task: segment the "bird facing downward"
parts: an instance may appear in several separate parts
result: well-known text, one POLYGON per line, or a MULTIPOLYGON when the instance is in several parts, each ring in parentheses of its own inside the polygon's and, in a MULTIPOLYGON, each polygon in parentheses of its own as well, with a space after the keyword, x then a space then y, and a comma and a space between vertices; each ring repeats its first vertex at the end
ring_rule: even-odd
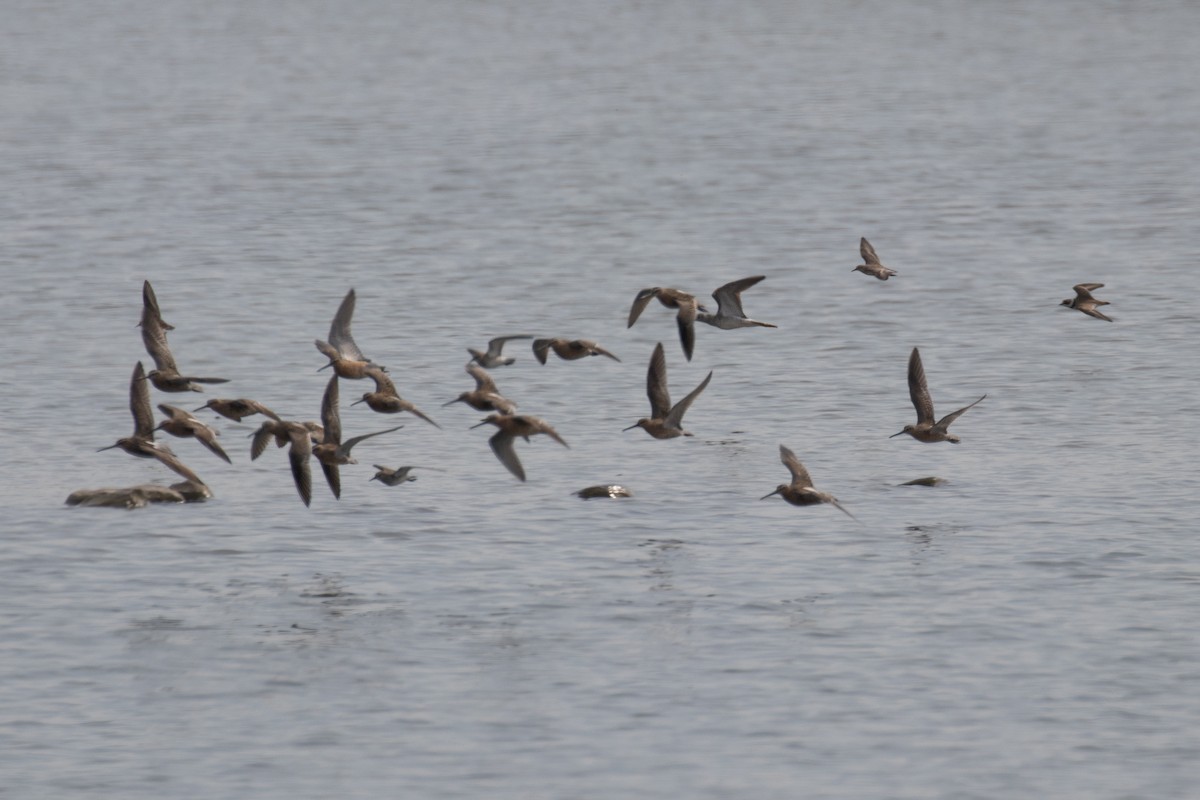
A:
POLYGON ((775 490, 759 499, 766 499, 778 493, 789 504, 800 506, 828 503, 834 506, 852 518, 857 519, 830 494, 816 490, 806 469, 791 450, 780 443, 780 460, 792 475, 791 483, 778 485, 775 490))
POLYGON ((708 386, 713 373, 710 371, 704 381, 685 397, 672 407, 667 386, 666 363, 663 347, 660 341, 653 352, 647 374, 647 393, 651 406, 651 417, 640 419, 624 431, 640 427, 657 440, 693 435, 681 428, 682 418, 695 399, 708 386))
POLYGON ((960 442, 960 438, 947 432, 948 426, 966 411, 986 398, 986 394, 974 402, 950 414, 935 422, 933 405, 918 349, 914 347, 908 363, 908 383, 910 398, 917 412, 918 420, 915 425, 906 425, 903 430, 895 434, 891 438, 906 433, 919 441, 928 443, 946 441, 956 444, 960 442))
POLYGON ((633 302, 628 319, 627 328, 632 327, 652 299, 657 298, 663 306, 677 310, 676 320, 682 347, 686 358, 690 361, 693 355, 695 336, 694 324, 698 312, 707 310, 699 304, 694 296, 674 288, 652 287, 639 291, 633 302))
POLYGON ((1092 296, 1091 291, 1102 288, 1105 284, 1095 283, 1076 284, 1073 288, 1076 293, 1076 297, 1062 300, 1060 305, 1070 307, 1090 316, 1110 322, 1114 320, 1098 310, 1097 306, 1109 305, 1109 302, 1097 299, 1092 296))

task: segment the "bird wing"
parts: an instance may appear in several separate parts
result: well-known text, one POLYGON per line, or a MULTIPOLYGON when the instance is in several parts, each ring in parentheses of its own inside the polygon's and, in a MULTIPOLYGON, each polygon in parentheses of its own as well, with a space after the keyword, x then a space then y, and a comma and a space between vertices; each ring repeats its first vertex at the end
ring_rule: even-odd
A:
POLYGON ((252 434, 251 457, 252 461, 257 459, 265 450, 275 433, 275 427, 269 422, 264 422, 256 432, 252 434))
POLYGON ((656 346, 650 361, 647 374, 647 393, 650 403, 651 409, 650 418, 655 419, 665 419, 670 412, 671 406, 668 387, 665 356, 663 347, 660 341, 656 346))
POLYGON ((909 359, 907 375, 910 397, 918 416, 918 424, 934 422, 934 410, 918 349, 914 347, 909 359))
POLYGON ((322 423, 324 430, 324 441, 335 444, 340 444, 341 438, 340 414, 338 408, 339 400, 338 379, 335 374, 330 379, 323 397, 321 412, 322 423))
POLYGON ((139 438, 153 439, 154 421, 150 402, 149 387, 142 363, 138 361, 133 371, 130 384, 130 408, 134 421, 134 436, 139 438))
POLYGON ((145 348, 154 361, 157 369, 165 371, 179 371, 167 342, 166 329, 157 314, 144 314, 141 329, 141 334, 145 348))
POLYGON ((632 304, 628 319, 627 328, 632 326, 637 320, 650 302, 660 292, 660 288, 656 287, 644 289, 638 292, 632 304))
POLYGON ((516 454, 514 446, 514 436, 506 431, 500 430, 489 439, 489 444, 494 454, 510 473, 522 481, 526 480, 524 470, 516 454))
POLYGON ((789 471, 792 477, 791 485, 800 488, 807 487, 812 488, 813 485, 812 480, 807 470, 792 451, 781 443, 780 448, 780 459, 782 463, 789 471))
POLYGON ((469 363, 465 369, 474 379, 476 383, 476 391, 484 392, 499 393, 494 381, 488 372, 481 367, 473 363, 469 363))
POLYGON ((195 438, 201 442, 205 447, 228 463, 232 463, 230 458, 217 441, 216 438, 216 431, 210 427, 198 421, 193 427, 193 431, 195 438))
POLYGON ((589 349, 592 355, 603 355, 619 362, 621 361, 615 354, 594 343, 589 343, 590 345, 589 349))
POLYGON ((974 402, 947 415, 938 421, 936 427, 940 429, 944 432, 949 426, 954 421, 966 411, 980 402, 988 396, 986 394, 974 402))
POLYGON ((1104 284, 1093 283, 1077 284, 1073 288, 1079 300, 1090 300, 1094 299, 1090 292, 1097 289, 1102 288, 1104 284))
POLYGON ((245 402, 250 409, 278 422, 282 420, 276 413, 259 402, 254 400, 246 400, 245 402))
POLYGON ((764 280, 765 276, 753 276, 730 282, 718 288, 712 295, 718 304, 718 316, 732 316, 744 318, 746 317, 742 307, 740 295, 744 290, 749 288, 764 280))
POLYGON ((341 489, 340 480, 340 471, 338 465, 321 461, 321 467, 329 486, 335 498, 340 499, 340 493, 341 489))
POLYGON ((540 363, 544 365, 547 361, 548 352, 554 340, 550 339, 535 339, 532 344, 532 349, 535 356, 540 363))
MULTIPOLYGON (((369 438, 400 429, 405 426, 401 425, 387 429, 354 437, 339 445, 338 451, 341 456, 348 456, 355 445, 364 440, 369 438)), ((329 428, 326 428, 327 433, 329 428)))
POLYGON ((340 305, 332 321, 328 338, 329 343, 344 357, 362 362, 367 360, 354 341, 351 332, 351 322, 356 302, 355 289, 350 289, 340 305))
POLYGON ((192 415, 183 409, 166 404, 158 404, 158 409, 172 420, 184 421, 196 419, 192 415))
POLYGON ((863 237, 860 241, 860 253, 866 265, 876 265, 883 266, 872 245, 863 237))
POLYGON ((180 461, 178 457, 169 449, 163 445, 155 444, 151 450, 151 455, 169 468, 186 479, 203 485, 203 481, 196 474, 180 461))
POLYGON ((292 475, 299 494, 306 506, 310 506, 312 494, 312 482, 310 461, 311 451, 311 441, 306 428, 298 427, 289 429, 291 444, 289 451, 289 459, 292 475))
POLYGON ((487 355, 493 358, 497 358, 501 356, 504 343, 510 340, 521 339, 528 339, 533 338, 532 335, 508 335, 504 336, 496 337, 488 341, 488 348, 487 355))
POLYGON ((368 368, 364 373, 374 380, 376 388, 376 392, 394 396, 398 396, 398 392, 395 388, 394 384, 388 375, 380 369, 376 368, 368 368))
POLYGON ((681 426, 682 419, 684 415, 693 402, 708 385, 712 377, 713 373, 710 371, 703 382, 699 385, 690 393, 681 400, 672 408, 666 418, 666 424, 668 428, 677 428, 681 426))

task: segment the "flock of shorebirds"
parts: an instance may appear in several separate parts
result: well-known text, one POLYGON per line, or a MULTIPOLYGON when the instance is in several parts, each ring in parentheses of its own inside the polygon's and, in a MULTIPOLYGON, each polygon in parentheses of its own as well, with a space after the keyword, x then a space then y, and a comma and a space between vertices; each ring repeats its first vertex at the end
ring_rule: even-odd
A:
MULTIPOLYGON (((206 408, 236 422, 256 414, 267 418, 251 436, 251 460, 259 458, 273 440, 278 448, 286 446, 295 487, 306 506, 312 502, 311 460, 317 459, 335 499, 341 495, 340 466, 357 463, 350 453, 362 440, 399 430, 400 425, 343 440, 339 410, 339 380, 372 379, 375 388, 356 401, 382 414, 409 413, 438 428, 435 421, 399 394, 385 367, 365 357, 350 333, 357 295, 351 288, 335 313, 327 339, 314 341, 333 372, 324 392, 320 422, 285 420, 262 403, 251 399, 212 399, 192 411, 164 403, 157 407, 166 416, 156 424, 151 406, 150 385, 165 393, 201 392, 201 384, 222 384, 226 378, 187 376, 179 369, 166 339, 173 326, 163 320, 154 290, 146 280, 142 294, 141 337, 155 368, 147 373, 139 360, 130 379, 130 408, 134 421, 134 433, 101 450, 119 448, 134 456, 156 459, 186 480, 172 487, 191 500, 212 496, 206 485, 166 444, 155 439, 156 430, 181 438, 194 438, 223 461, 233 463, 216 438, 218 432, 193 414, 206 408)), ((475 388, 442 405, 460 402, 490 414, 472 428, 490 424, 497 429, 488 442, 499 462, 521 482, 526 474, 515 450, 516 440, 543 434, 567 448, 567 442, 544 419, 516 413, 516 404, 502 395, 487 370, 511 364, 515 359, 502 354, 506 342, 531 338, 534 356, 544 365, 551 353, 566 361, 598 356, 621 360, 596 342, 583 339, 539 338, 524 334, 493 337, 486 351, 467 348, 471 356, 465 368, 475 382, 475 388)), ((675 312, 679 337, 685 358, 690 361, 695 348, 695 323, 701 322, 723 329, 778 326, 746 317, 740 295, 765 279, 760 275, 729 282, 712 292, 718 308, 713 314, 691 294, 674 288, 650 287, 636 293, 626 327, 632 327, 653 299, 675 312)), ((653 350, 646 375, 650 414, 624 430, 640 428, 658 440, 693 435, 682 428, 683 416, 712 380, 712 372, 681 400, 672 404, 668 388, 665 351, 660 341, 653 350)), ((947 428, 987 395, 937 420, 918 348, 912 348, 906 380, 918 420, 892 436, 906 434, 921 442, 960 442, 947 428)), ((780 444, 780 459, 792 478, 761 499, 778 494, 792 505, 830 504, 853 517, 832 495, 817 490, 803 464, 790 449, 780 444)), ((1074 286, 1076 296, 1061 303, 1101 320, 1113 321, 1097 309, 1108 304, 1090 294, 1104 284, 1088 283, 1074 286)), ((853 269, 883 281, 899 273, 883 265, 865 237, 859 244, 864 263, 853 269)), ((392 487, 415 479, 412 466, 392 468, 377 464, 374 479, 392 487)), ((621 486, 582 489, 580 497, 629 496, 621 486)))

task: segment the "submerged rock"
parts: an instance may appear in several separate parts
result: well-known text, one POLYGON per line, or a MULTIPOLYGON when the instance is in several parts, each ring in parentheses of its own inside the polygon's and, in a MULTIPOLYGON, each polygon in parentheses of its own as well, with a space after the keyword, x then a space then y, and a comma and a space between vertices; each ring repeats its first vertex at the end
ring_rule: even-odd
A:
POLYGON ((82 489, 71 493, 65 501, 68 506, 110 507, 132 509, 144 507, 151 503, 179 503, 204 501, 213 496, 211 490, 204 484, 191 481, 183 481, 167 487, 155 484, 144 484, 127 487, 107 487, 95 489, 82 489))
POLYGON ((929 487, 940 485, 946 482, 945 479, 933 476, 928 476, 930 477, 919 478, 900 484, 900 486, 931 486, 929 487))
POLYGON ((618 485, 599 485, 584 488, 574 493, 582 499, 633 497, 632 493, 625 487, 618 485))

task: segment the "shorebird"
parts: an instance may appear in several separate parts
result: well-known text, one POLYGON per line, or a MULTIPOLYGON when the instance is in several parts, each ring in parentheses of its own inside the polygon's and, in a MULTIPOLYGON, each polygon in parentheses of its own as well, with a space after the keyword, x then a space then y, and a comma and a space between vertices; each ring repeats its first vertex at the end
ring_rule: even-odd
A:
POLYGON ((377 464, 373 466, 379 471, 370 480, 378 480, 382 483, 388 486, 395 486, 407 482, 416 480, 418 476, 410 475, 411 470, 419 468, 424 469, 432 469, 435 471, 442 471, 429 467, 423 467, 412 465, 398 467, 394 469, 381 465, 377 464))
POLYGON ((215 399, 209 399, 206 404, 192 411, 199 411, 205 409, 210 409, 222 416, 239 423, 245 417, 260 413, 276 421, 281 421, 280 417, 274 412, 255 400, 243 398, 237 399, 215 399))
POLYGON ((765 276, 753 276, 727 283, 714 291, 712 296, 719 303, 716 315, 699 311, 696 316, 697 320, 725 330, 745 327, 758 326, 776 328, 776 325, 747 318, 743 310, 740 296, 743 291, 764 280, 765 276))
POLYGON ((365 402, 373 410, 380 413, 398 413, 406 411, 439 428, 440 426, 411 403, 399 396, 393 382, 381 369, 371 367, 365 370, 364 375, 373 379, 376 386, 376 391, 363 394, 361 399, 350 404, 355 405, 365 402))
POLYGON ((885 282, 890 277, 899 273, 883 265, 871 244, 863 237, 860 241, 860 253, 865 263, 857 266, 852 269, 874 277, 885 282))
POLYGON ((494 424, 499 430, 489 440, 490 447, 503 465, 516 477, 522 481, 526 481, 525 472, 514 450, 514 440, 518 435, 528 441, 529 437, 538 434, 545 434, 566 447, 570 447, 549 424, 538 418, 527 415, 513 415, 491 414, 472 428, 480 427, 486 424, 494 424))
POLYGON ((228 463, 232 463, 229 457, 217 441, 217 431, 202 422, 185 409, 165 404, 159 404, 157 408, 169 417, 158 424, 157 429, 180 438, 194 438, 219 457, 228 463))
POLYGON ((986 393, 974 402, 934 422, 934 409, 918 349, 914 347, 909 359, 907 378, 911 400, 916 410, 918 419, 916 425, 906 425, 903 430, 895 434, 890 439, 905 433, 922 442, 933 442, 948 441, 952 443, 960 443, 960 438, 947 432, 948 426, 966 411, 986 398, 986 393))
POLYGON ((174 328, 162 320, 156 297, 150 284, 146 280, 143 287, 143 311, 139 324, 144 345, 148 353, 154 360, 156 369, 149 372, 147 376, 155 387, 165 392, 204 391, 198 384, 203 383, 216 384, 228 382, 228 379, 207 377, 185 376, 180 373, 167 342, 166 331, 174 328))
POLYGON ((575 360, 590 356, 603 355, 619 362, 619 358, 612 353, 597 345, 594 341, 578 339, 574 340, 568 340, 564 338, 551 338, 547 339, 535 339, 532 345, 533 351, 540 363, 546 364, 548 354, 551 349, 561 358, 565 360, 575 360))
POLYGON ((500 394, 493 379, 485 370, 473 363, 468 363, 465 370, 475 379, 476 385, 475 390, 461 393, 458 397, 441 405, 445 407, 458 402, 462 402, 479 411, 492 411, 502 414, 509 415, 514 414, 517 405, 500 394))
POLYGON ((1078 310, 1090 316, 1111 322, 1114 320, 1098 310, 1098 306, 1109 305, 1108 301, 1098 300, 1092 296, 1091 291, 1102 288, 1105 284, 1095 283, 1076 284, 1073 288, 1076 293, 1076 297, 1062 300, 1061 305, 1078 310))
POLYGON ((639 420, 624 431, 640 427, 656 439, 664 439, 693 435, 681 428, 682 418, 695 399, 708 386, 713 373, 710 371, 704 381, 685 397, 672 407, 667 386, 666 363, 663 347, 660 341, 656 346, 651 358, 647 375, 647 393, 651 407, 651 416, 639 420))
POLYGON ((808 472, 792 451, 780 443, 780 460, 789 471, 792 479, 790 483, 778 485, 775 490, 759 499, 766 499, 778 493, 789 504, 800 506, 828 503, 834 506, 852 518, 857 519, 840 504, 838 500, 830 494, 816 490, 813 486, 808 472))
POLYGON ((306 431, 313 445, 322 443, 324 434, 323 427, 318 423, 312 421, 302 422, 270 419, 262 423, 259 429, 247 437, 253 439, 251 447, 251 461, 256 460, 265 450, 269 442, 274 439, 278 448, 282 448, 290 442, 292 433, 302 428, 306 431))
POLYGON ((169 468, 190 481, 203 485, 203 481, 179 460, 167 445, 154 441, 154 422, 150 402, 146 375, 142 364, 139 360, 133 371, 130 384, 130 410, 134 420, 134 430, 131 436, 122 438, 109 447, 101 448, 98 452, 114 448, 119 448, 132 455, 144 458, 155 458, 169 468))
POLYGON ((677 310, 676 320, 682 346, 686 358, 690 361, 693 355, 695 334, 694 325, 698 311, 707 311, 697 301, 693 295, 671 288, 653 287, 639 291, 633 302, 628 319, 627 328, 632 327, 652 299, 657 298, 663 306, 677 310))
POLYGON ((488 341, 488 348, 486 352, 481 351, 471 348, 466 348, 473 358, 467 363, 476 363, 485 368, 492 368, 500 366, 510 365, 515 362, 515 358, 502 356, 502 350, 505 343, 510 340, 523 339, 532 339, 533 335, 508 335, 494 338, 488 341))
POLYGON ((329 381, 323 399, 321 412, 323 428, 323 439, 321 443, 312 447, 312 453, 320 462, 327 481, 335 497, 340 499, 340 480, 339 465, 358 463, 350 455, 352 448, 358 443, 368 438, 397 430, 404 426, 397 426, 384 430, 351 438, 343 443, 341 439, 340 415, 338 409, 339 398, 337 376, 335 375, 329 381))
POLYGON ((141 320, 138 325, 144 327, 149 319, 153 317, 153 322, 165 330, 173 330, 175 327, 167 323, 162 319, 156 296, 149 281, 144 279, 143 290, 143 314, 141 320))
POLYGON ((349 379, 360 379, 366 377, 366 369, 375 368, 386 371, 384 367, 369 360, 357 346, 351 334, 351 322, 355 307, 356 299, 355 289, 350 289, 340 305, 331 323, 328 341, 315 340, 314 344, 319 351, 330 359, 329 363, 322 367, 318 371, 332 366, 337 376, 349 379))

